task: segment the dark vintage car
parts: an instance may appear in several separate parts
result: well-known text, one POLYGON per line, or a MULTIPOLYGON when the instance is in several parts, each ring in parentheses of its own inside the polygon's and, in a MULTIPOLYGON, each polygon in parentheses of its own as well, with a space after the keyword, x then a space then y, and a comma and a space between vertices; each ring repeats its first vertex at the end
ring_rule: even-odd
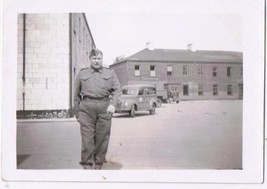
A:
POLYGON ((151 115, 155 113, 157 105, 156 87, 154 85, 138 84, 134 84, 130 85, 126 85, 121 88, 121 95, 120 99, 116 108, 116 113, 120 113, 127 112, 131 117, 135 117, 135 112, 138 111, 149 111, 151 115))

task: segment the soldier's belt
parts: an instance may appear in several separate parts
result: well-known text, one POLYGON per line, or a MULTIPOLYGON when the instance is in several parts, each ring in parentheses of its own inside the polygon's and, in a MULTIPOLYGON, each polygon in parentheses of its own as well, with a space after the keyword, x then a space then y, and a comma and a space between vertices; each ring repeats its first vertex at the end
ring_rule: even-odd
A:
POLYGON ((110 99, 107 97, 95 97, 87 96, 83 96, 83 100, 95 100, 104 101, 110 99))

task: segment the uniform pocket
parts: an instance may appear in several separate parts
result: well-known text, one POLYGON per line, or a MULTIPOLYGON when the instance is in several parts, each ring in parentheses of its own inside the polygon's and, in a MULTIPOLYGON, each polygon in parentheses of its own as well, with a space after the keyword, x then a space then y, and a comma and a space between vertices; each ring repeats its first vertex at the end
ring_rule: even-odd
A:
POLYGON ((90 80, 91 76, 89 75, 81 77, 81 83, 83 88, 87 88, 90 87, 88 88, 92 87, 90 85, 90 80))
POLYGON ((102 87, 106 89, 108 89, 112 88, 112 75, 105 75, 107 76, 102 76, 102 81, 101 79, 102 83, 102 87))

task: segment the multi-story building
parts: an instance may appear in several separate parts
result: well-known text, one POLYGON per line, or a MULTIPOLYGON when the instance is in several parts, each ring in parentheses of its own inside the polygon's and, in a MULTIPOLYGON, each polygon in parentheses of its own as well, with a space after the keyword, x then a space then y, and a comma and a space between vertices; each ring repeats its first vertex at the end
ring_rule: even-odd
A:
POLYGON ((65 14, 18 14, 18 59, 17 70, 17 113, 18 117, 44 117, 59 116, 63 117, 70 113, 73 106, 73 89, 75 78, 81 68, 89 66, 89 60, 88 55, 90 51, 95 45, 91 32, 86 19, 85 14, 79 13, 69 13, 65 14))
POLYGON ((202 51, 183 50, 157 49, 151 50, 146 48, 133 55, 114 63, 109 67, 113 68, 117 75, 121 85, 141 83, 146 83, 153 84, 157 86, 158 95, 163 101, 170 97, 174 98, 178 98, 181 100, 197 100, 220 99, 243 99, 243 72, 242 68, 243 62, 242 52, 218 51, 202 51))

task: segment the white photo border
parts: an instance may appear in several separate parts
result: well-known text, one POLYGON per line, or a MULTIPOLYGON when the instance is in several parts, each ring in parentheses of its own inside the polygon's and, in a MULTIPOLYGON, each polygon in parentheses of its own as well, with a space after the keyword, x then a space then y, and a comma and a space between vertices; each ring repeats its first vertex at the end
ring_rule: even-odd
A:
MULTIPOLYGON (((215 6, 213 11, 207 9, 213 14, 217 12, 223 14, 233 13, 242 15, 243 21, 243 59, 244 85, 243 112, 243 170, 139 170, 107 170, 93 171, 73 170, 18 170, 16 167, 16 99, 17 57, 17 17, 19 13, 57 13, 80 12, 86 12, 85 1, 79 0, 71 0, 67 1, 61 0, 5 0, 3 10, 4 15, 3 30, 3 85, 2 95, 3 99, 2 151, 2 178, 7 181, 33 181, 100 182, 132 182, 175 183, 262 183, 264 175, 264 86, 265 71, 264 56, 264 14, 265 0, 234 0, 230 1, 224 0, 220 1, 218 8, 212 0, 202 0, 208 6, 215 6)), ((108 0, 102 0, 98 1, 90 0, 86 2, 89 6, 95 6, 95 11, 102 11, 97 6, 103 6, 107 4, 108 0)), ((174 2, 170 0, 158 0, 155 2, 166 4, 174 2)), ((121 4, 126 2, 122 0, 114 0, 113 3, 121 4)), ((139 1, 134 1, 140 3, 152 3, 152 0, 139 1)), ((203 10, 197 12, 197 9, 193 9, 194 13, 204 13, 203 10)), ((177 13, 182 14, 189 10, 185 10, 177 13)), ((121 9, 120 11, 130 11, 130 9, 121 9)), ((180 0, 181 3, 189 2, 185 0, 180 0)), ((140 11, 151 11, 147 10, 141 8, 140 11)), ((175 11, 173 8, 167 11, 175 11)))

